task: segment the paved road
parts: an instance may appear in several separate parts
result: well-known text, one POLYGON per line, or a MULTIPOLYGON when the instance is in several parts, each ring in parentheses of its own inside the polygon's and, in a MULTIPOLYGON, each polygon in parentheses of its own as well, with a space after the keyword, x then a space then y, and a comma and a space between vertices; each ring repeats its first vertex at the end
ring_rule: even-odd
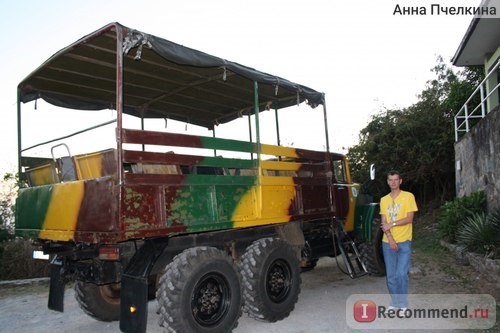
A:
MULTIPOLYGON (((366 276, 353 280, 340 272, 336 266, 335 260, 330 258, 323 258, 318 262, 318 266, 313 270, 302 274, 302 291, 295 309, 288 318, 276 323, 267 323, 256 321, 244 315, 240 318, 238 327, 232 332, 236 333, 315 333, 346 332, 353 331, 346 325, 346 299, 353 294, 373 294, 385 292, 385 278, 366 276)), ((42 292, 33 295, 17 296, 0 299, 0 332, 16 333, 33 332, 80 332, 84 333, 119 332, 119 322, 107 323, 97 321, 84 314, 80 309, 74 297, 73 290, 67 290, 65 297, 65 313, 60 313, 48 310, 46 306, 48 292, 42 292)), ((148 332, 155 333, 164 331, 157 325, 156 300, 149 302, 148 323, 148 332)))

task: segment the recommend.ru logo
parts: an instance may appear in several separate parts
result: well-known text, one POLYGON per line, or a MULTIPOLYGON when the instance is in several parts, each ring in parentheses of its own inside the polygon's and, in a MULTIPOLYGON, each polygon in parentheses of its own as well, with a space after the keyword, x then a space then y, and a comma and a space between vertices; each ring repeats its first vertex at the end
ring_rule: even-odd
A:
POLYGON ((496 303, 494 298, 487 294, 408 294, 409 307, 400 309, 389 307, 391 297, 387 294, 379 294, 363 295, 357 294, 349 297, 346 303, 346 320, 348 325, 355 329, 428 329, 432 330, 441 329, 488 329, 494 326, 496 322, 496 303))

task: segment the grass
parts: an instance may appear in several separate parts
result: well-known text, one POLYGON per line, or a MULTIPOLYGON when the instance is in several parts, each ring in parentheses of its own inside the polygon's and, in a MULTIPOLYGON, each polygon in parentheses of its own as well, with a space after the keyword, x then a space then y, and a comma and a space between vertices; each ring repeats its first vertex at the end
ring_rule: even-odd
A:
POLYGON ((439 210, 434 210, 420 214, 415 219, 413 229, 413 238, 412 245, 415 258, 426 261, 430 258, 440 257, 446 253, 446 251, 440 244, 437 232, 437 222, 439 214, 439 210))

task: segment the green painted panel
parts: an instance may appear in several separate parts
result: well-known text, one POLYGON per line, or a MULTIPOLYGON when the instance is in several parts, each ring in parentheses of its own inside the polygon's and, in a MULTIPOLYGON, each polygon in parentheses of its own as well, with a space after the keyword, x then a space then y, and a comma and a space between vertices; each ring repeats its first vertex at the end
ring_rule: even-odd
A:
POLYGON ((241 168, 248 169, 256 167, 256 160, 235 159, 233 158, 211 157, 205 157, 201 162, 196 165, 203 166, 217 167, 226 168, 241 168))
POLYGON ((43 186, 22 189, 20 191, 16 203, 16 229, 31 229, 40 230, 42 228, 52 195, 53 189, 53 185, 49 185, 43 186))
POLYGON ((189 175, 186 179, 185 186, 178 189, 174 200, 167 211, 168 221, 184 224, 189 232, 197 232, 232 228, 233 222, 231 219, 234 212, 240 203, 245 194, 250 190, 255 183, 257 177, 247 176, 223 176, 201 175, 189 175))
POLYGON ((210 175, 188 175, 184 184, 189 185, 207 185, 205 186, 214 185, 234 185, 251 186, 257 183, 257 176, 232 176, 210 175))
POLYGON ((222 150, 241 152, 254 152, 254 144, 247 141, 243 141, 227 139, 208 137, 199 137, 201 141, 204 148, 222 150))

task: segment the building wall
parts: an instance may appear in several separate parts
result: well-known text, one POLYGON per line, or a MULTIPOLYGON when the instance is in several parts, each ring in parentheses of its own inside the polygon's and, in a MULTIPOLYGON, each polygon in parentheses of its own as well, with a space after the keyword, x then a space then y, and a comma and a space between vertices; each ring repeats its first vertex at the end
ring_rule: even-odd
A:
MULTIPOLYGON (((485 59, 485 75, 487 75, 492 69, 500 59, 500 45, 495 52, 485 59)), ((497 89, 497 91, 489 96, 487 100, 488 100, 487 107, 487 112, 489 112, 497 107, 500 103, 500 89, 497 89)), ((486 94, 493 90, 499 82, 499 74, 492 74, 486 82, 486 94)))
POLYGON ((489 211, 500 206, 500 108, 497 108, 488 114, 455 144, 456 178, 456 192, 458 198, 476 191, 483 191, 486 193, 489 211))

